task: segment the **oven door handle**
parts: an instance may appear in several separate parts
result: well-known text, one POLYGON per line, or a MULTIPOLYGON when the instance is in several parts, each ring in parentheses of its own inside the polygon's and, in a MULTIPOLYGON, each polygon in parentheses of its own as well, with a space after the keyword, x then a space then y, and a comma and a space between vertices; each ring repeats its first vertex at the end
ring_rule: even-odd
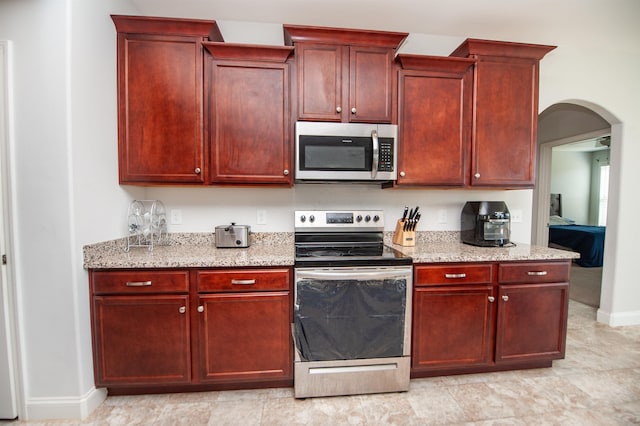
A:
POLYGON ((405 278, 407 279, 411 277, 411 272, 406 270, 381 270, 379 271, 296 271, 296 277, 304 279, 342 280, 357 279, 357 280, 368 279, 378 280, 383 279, 405 278))

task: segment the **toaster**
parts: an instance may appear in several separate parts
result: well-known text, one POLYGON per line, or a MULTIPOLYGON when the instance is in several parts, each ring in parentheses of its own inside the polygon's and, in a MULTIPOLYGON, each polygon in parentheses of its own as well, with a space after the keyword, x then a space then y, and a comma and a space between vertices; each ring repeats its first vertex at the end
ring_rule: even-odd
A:
POLYGON ((250 226, 244 225, 237 225, 233 222, 229 225, 220 225, 215 228, 215 245, 219 248, 242 248, 249 247, 250 226))

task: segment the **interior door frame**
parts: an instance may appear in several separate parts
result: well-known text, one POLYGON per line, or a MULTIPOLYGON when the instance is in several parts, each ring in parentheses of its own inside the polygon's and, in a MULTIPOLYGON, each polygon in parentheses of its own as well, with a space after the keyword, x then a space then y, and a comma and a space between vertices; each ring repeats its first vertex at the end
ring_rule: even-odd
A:
POLYGON ((7 383, 2 383, 8 388, 0 389, 0 395, 6 391, 9 401, 0 401, 0 418, 9 419, 19 417, 22 402, 20 389, 22 389, 19 371, 19 359, 17 318, 15 277, 13 267, 13 247, 11 211, 12 188, 11 171, 11 148, 13 139, 12 124, 12 75, 11 68, 12 46, 11 42, 7 40, 0 40, 0 191, 0 256, 3 256, 0 269, 0 339, 3 341, 0 350, 5 346, 0 359, 2 369, 6 369, 7 383))
POLYGON ((611 134, 611 129, 601 129, 598 130, 538 144, 538 168, 536 182, 533 195, 534 205, 532 223, 532 234, 531 238, 533 244, 548 247, 548 234, 551 185, 552 157, 552 149, 558 146, 609 135, 611 134))

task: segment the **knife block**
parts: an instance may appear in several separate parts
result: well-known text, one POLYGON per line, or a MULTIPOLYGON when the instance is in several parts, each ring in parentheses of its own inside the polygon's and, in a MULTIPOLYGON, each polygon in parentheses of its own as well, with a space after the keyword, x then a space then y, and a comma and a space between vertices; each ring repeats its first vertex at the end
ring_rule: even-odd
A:
POLYGON ((398 245, 405 246, 415 246, 415 231, 404 231, 403 228, 405 222, 401 220, 398 220, 396 226, 394 233, 393 239, 393 243, 398 245))

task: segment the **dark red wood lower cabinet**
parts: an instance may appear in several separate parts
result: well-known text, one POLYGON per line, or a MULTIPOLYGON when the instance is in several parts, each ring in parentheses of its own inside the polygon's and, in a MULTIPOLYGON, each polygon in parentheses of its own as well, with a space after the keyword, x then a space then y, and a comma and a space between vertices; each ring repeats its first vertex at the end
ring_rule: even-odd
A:
POLYGON ((127 384, 185 384, 191 381, 191 373, 190 330, 188 308, 188 294, 183 295, 94 296, 94 357, 96 386, 107 386, 127 384))

